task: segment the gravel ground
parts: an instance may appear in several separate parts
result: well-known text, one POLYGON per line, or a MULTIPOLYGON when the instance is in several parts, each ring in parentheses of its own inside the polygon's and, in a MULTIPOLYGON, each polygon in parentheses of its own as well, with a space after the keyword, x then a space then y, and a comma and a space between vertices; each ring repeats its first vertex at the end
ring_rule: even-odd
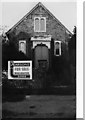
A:
POLYGON ((76 99, 75 95, 69 95, 71 96, 65 95, 67 96, 51 95, 28 95, 27 97, 26 95, 22 101, 15 101, 17 102, 9 101, 5 101, 2 106, 2 114, 3 118, 75 118, 76 110, 76 99))

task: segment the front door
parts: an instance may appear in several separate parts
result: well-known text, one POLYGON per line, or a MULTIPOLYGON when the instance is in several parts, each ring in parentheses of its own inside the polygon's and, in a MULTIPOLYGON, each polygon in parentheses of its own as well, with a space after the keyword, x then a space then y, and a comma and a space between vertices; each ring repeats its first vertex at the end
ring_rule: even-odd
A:
POLYGON ((49 51, 47 46, 42 44, 43 45, 37 45, 35 48, 35 68, 40 68, 38 67, 46 68, 47 69, 49 65, 49 51))

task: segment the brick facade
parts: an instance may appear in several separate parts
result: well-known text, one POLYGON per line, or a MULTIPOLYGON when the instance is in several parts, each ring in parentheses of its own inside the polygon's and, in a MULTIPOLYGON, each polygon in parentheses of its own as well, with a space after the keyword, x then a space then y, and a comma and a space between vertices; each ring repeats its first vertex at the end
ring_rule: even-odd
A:
MULTIPOLYGON (((51 38, 54 40, 62 41, 62 55, 65 48, 66 50, 68 46, 67 45, 68 41, 67 43, 68 37, 69 35, 65 32, 67 31, 65 27, 53 16, 47 11, 46 11, 44 7, 41 6, 43 5, 39 3, 35 9, 29 14, 25 17, 24 18, 17 26, 11 29, 8 33, 8 35, 10 35, 16 39, 15 42, 17 39, 16 45, 17 43, 17 49, 18 47, 19 40, 21 40, 25 39, 27 42, 27 47, 28 47, 26 52, 27 54, 27 56, 29 56, 29 52, 31 52, 30 49, 31 49, 30 45, 32 44, 28 41, 32 38, 30 37, 38 36, 51 35, 51 38), (46 17, 46 32, 34 32, 34 17, 38 17, 36 16, 45 17, 46 17)), ((10 36, 9 40, 11 38, 10 36)))
MULTIPOLYGON (((7 32, 7 35, 10 41, 12 40, 15 44, 17 49, 19 49, 19 40, 26 40, 26 54, 28 58, 28 59, 33 61, 33 67, 34 65, 34 49, 32 49, 33 44, 31 40, 31 37, 42 36, 49 36, 49 35, 51 36, 51 40, 50 45, 51 43, 51 48, 49 50, 49 60, 50 64, 49 67, 53 67, 52 68, 57 66, 57 65, 61 64, 60 59, 62 58, 68 60, 69 55, 68 52, 68 41, 70 36, 72 35, 68 29, 67 31, 67 28, 58 21, 57 18, 50 13, 41 3, 39 3, 35 6, 36 7, 32 9, 31 12, 30 12, 24 17, 11 29, 7 32), (34 32, 34 17, 45 17, 46 19, 46 32, 34 32), (60 41, 61 41, 61 55, 60 57, 54 56, 54 42, 55 40, 60 41)), ((33 73, 34 75, 36 71, 34 71, 33 73)), ((58 66, 57 69, 60 69, 58 66)))

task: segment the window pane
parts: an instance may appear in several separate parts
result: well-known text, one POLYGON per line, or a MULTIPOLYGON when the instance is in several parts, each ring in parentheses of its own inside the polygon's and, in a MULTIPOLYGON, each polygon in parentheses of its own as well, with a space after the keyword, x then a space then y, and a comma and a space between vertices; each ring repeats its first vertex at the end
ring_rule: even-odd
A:
POLYGON ((60 44, 61 43, 57 42, 55 44, 55 55, 60 55, 60 51, 61 47, 60 49, 60 44))
POLYGON ((39 31, 39 18, 36 18, 35 21, 35 31, 39 31))
POLYGON ((59 49, 56 49, 56 55, 59 55, 59 49))
POLYGON ((20 51, 23 51, 21 52, 26 53, 26 47, 24 42, 20 42, 20 51))
POLYGON ((41 18, 40 23, 40 31, 45 31, 45 19, 43 18, 41 18))
POLYGON ((59 49, 59 42, 56 42, 56 49, 59 49))

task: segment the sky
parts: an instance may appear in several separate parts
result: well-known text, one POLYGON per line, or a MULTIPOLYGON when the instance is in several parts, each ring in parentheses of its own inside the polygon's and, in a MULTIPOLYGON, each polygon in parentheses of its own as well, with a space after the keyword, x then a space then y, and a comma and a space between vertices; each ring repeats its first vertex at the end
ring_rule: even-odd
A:
MULTIPOLYGON (((76 2, 42 2, 42 4, 57 18, 71 33, 73 30, 74 26, 76 26, 77 13, 77 9, 76 2)), ((4 25, 8 26, 8 30, 9 29, 14 25, 25 15, 39 2, 3 2, 2 5, 2 23, 3 27, 4 25)))

